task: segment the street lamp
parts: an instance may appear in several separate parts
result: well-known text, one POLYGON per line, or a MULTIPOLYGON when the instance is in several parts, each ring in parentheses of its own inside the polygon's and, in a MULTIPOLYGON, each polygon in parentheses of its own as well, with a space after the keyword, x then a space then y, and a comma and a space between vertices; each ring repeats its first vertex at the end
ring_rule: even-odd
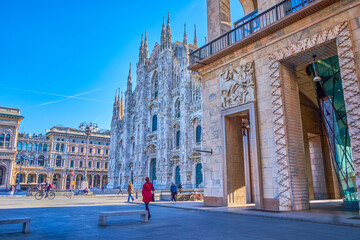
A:
POLYGON ((19 177, 17 180, 17 190, 20 190, 20 185, 21 179, 22 173, 21 175, 22 168, 23 162, 24 164, 25 156, 21 155, 18 155, 18 159, 17 163, 20 164, 20 168, 19 177))
POLYGON ((84 130, 86 135, 87 135, 86 151, 85 160, 85 172, 84 170, 85 179, 82 183, 82 187, 83 189, 88 188, 89 185, 87 181, 87 167, 88 161, 89 143, 90 135, 94 132, 98 131, 98 127, 96 123, 91 123, 93 122, 88 123, 84 122, 80 124, 79 129, 80 130, 84 130))

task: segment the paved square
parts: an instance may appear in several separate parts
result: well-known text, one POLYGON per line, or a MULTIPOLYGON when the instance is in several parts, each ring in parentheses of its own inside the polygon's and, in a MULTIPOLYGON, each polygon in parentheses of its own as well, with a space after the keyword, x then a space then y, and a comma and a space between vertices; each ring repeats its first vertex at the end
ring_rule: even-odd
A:
POLYGON ((105 228, 98 225, 98 213, 103 211, 122 210, 133 210, 144 209, 143 205, 124 203, 126 198, 112 197, 82 197, 70 199, 66 198, 56 198, 52 201, 47 199, 39 201, 26 197, 10 199, 0 199, 0 206, 1 218, 8 217, 28 216, 32 218, 30 234, 22 234, 20 225, 0 225, 0 239, 132 239, 348 239, 359 239, 360 229, 356 228, 277 219, 213 212, 206 212, 151 206, 152 217, 148 224, 141 223, 139 216, 112 217, 108 219, 108 224, 105 228))

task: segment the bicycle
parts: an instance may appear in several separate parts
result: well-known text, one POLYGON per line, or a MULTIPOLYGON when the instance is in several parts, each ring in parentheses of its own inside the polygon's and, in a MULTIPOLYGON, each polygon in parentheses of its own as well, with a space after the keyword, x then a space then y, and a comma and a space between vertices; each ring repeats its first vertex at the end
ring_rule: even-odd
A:
MULTIPOLYGON (((46 195, 44 191, 42 190, 41 190, 37 192, 34 197, 35 197, 36 200, 40 200, 45 197, 43 196, 46 195)), ((48 199, 51 200, 55 198, 55 193, 53 192, 49 192, 47 196, 48 199)))
POLYGON ((200 192, 196 192, 196 190, 190 195, 190 199, 193 201, 196 200, 194 201, 198 200, 202 200, 203 198, 203 196, 200 192))

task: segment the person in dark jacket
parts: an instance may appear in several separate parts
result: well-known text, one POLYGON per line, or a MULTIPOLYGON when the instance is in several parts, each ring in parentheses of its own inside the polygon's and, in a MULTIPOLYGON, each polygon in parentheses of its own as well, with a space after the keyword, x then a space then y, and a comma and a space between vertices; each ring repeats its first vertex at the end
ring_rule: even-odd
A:
POLYGON ((178 186, 178 188, 181 195, 182 187, 183 189, 182 183, 181 181, 179 185, 178 186))
POLYGON ((143 186, 142 190, 143 202, 145 203, 145 207, 148 212, 148 219, 152 218, 151 217, 150 211, 149 208, 149 204, 153 199, 153 197, 152 192, 155 191, 153 184, 149 182, 149 177, 146 177, 146 181, 143 186))
POLYGON ((172 201, 176 202, 177 190, 177 189, 176 185, 172 182, 172 184, 170 188, 171 196, 171 201, 172 201))

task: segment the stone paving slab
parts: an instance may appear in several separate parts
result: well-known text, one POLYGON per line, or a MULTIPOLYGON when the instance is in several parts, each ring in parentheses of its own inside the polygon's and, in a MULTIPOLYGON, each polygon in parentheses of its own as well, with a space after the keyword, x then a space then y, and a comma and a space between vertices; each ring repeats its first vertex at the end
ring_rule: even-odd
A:
MULTIPOLYGON (((8 217, 27 216, 32 218, 30 234, 26 235, 19 232, 19 226, 13 225, 6 227, 0 226, 0 239, 10 240, 15 239, 114 239, 222 239, 262 239, 266 240, 311 239, 323 240, 334 239, 359 239, 360 229, 343 226, 335 226, 306 222, 293 221, 255 216, 248 216, 210 211, 199 211, 160 207, 151 203, 150 207, 152 216, 149 223, 141 223, 138 216, 115 218, 109 219, 109 226, 103 227, 98 226, 98 214, 103 211, 144 210, 144 205, 123 203, 122 199, 110 198, 96 198, 91 197, 87 198, 70 199, 61 198, 50 201, 37 201, 30 198, 8 200, 0 199, 0 210, 1 214, 8 217)), ((196 205, 200 203, 190 203, 196 205)))
POLYGON ((215 212, 219 212, 233 214, 237 214, 247 216, 255 216, 288 220, 298 221, 302 221, 325 224, 326 224, 355 227, 360 228, 360 219, 358 213, 356 212, 352 214, 348 212, 344 213, 332 213, 304 211, 279 212, 273 211, 266 211, 256 210, 252 207, 205 207, 201 201, 193 202, 177 202, 159 201, 150 204, 163 207, 182 209, 200 211, 215 212))

